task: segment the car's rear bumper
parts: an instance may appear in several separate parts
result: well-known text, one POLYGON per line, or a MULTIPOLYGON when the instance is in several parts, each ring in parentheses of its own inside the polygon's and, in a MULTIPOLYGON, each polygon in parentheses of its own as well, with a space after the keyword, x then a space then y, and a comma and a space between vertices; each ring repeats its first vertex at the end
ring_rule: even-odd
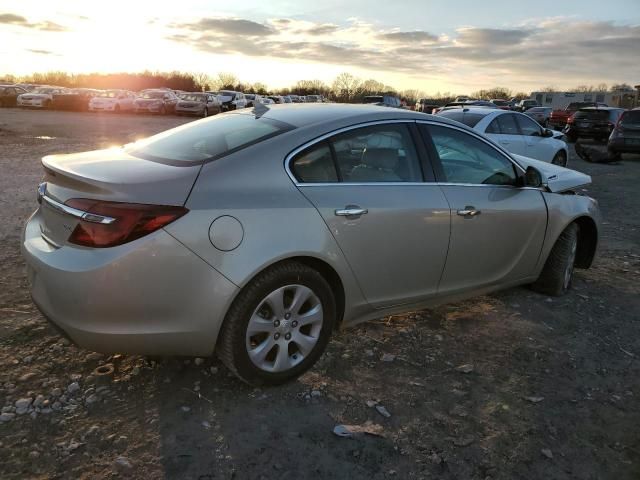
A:
POLYGON ((40 234, 40 216, 38 210, 29 220, 23 233, 22 252, 26 261, 32 298, 43 314, 79 346, 95 351, 161 355, 208 355, 213 351, 224 316, 237 290, 236 286, 163 230, 118 247, 99 249, 65 246, 57 248, 46 242, 40 234))
POLYGON ((608 149, 613 152, 618 153, 640 153, 640 139, 634 139, 616 138, 614 139, 610 139, 608 145, 608 149))
POLYGON ((564 129, 564 133, 570 136, 580 137, 585 138, 603 138, 607 137, 611 134, 611 130, 607 128, 583 128, 571 126, 564 129))

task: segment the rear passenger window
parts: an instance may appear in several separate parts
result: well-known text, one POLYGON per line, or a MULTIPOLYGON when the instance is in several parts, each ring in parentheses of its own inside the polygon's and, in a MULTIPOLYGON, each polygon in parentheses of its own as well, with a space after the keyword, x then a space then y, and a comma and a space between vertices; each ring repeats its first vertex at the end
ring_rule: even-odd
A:
POLYGON ((297 155, 291 162, 291 169, 293 174, 299 182, 306 183, 318 183, 337 182, 338 178, 333 161, 331 151, 327 143, 323 142, 308 149, 297 155))
POLYGON ((363 183, 380 182, 422 182, 422 175, 418 158, 411 135, 406 125, 400 124, 388 124, 355 129, 336 136, 331 139, 336 157, 336 163, 340 171, 340 175, 343 182, 363 183))

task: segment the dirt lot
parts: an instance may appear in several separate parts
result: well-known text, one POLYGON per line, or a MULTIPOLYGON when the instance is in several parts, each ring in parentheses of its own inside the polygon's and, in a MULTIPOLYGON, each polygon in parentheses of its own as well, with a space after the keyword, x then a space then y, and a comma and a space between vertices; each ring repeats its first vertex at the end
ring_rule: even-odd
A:
POLYGON ((0 422, 0 478, 146 478, 227 479, 361 478, 524 479, 640 479, 640 213, 640 157, 627 157, 617 165, 587 164, 571 153, 570 166, 594 176, 588 193, 600 201, 605 221, 599 259, 590 271, 578 271, 573 292, 554 300, 520 288, 462 303, 372 322, 337 334, 319 364, 296 382, 279 388, 253 389, 232 378, 218 360, 156 359, 119 355, 107 357, 79 349, 60 338, 30 303, 19 246, 21 226, 35 206, 36 187, 41 177, 40 157, 49 153, 82 151, 130 141, 184 122, 189 119, 24 111, 0 108, 0 404, 7 420, 0 422), (380 434, 341 438, 331 432, 337 424, 364 425, 380 434), (91 373, 101 364, 113 364, 116 373, 99 377, 91 373), (377 412, 375 401, 391 414, 388 418, 377 412))

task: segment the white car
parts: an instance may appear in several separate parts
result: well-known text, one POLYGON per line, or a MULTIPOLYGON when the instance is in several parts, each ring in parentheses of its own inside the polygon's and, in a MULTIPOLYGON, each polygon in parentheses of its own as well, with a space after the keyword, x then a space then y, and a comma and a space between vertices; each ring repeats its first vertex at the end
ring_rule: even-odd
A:
POLYGON ((44 108, 50 108, 54 94, 58 94, 65 93, 68 89, 59 87, 40 87, 35 89, 31 92, 19 95, 16 100, 16 105, 19 107, 44 108))
POLYGON ((230 111, 239 109, 246 108, 248 103, 244 93, 228 90, 221 90, 218 94, 218 96, 222 105, 222 111, 230 111))
POLYGON ((496 109, 477 107, 446 109, 436 114, 462 123, 485 135, 506 150, 511 153, 566 167, 568 158, 568 147, 561 133, 544 128, 528 116, 520 113, 496 109))
POLYGON ((132 92, 124 90, 107 90, 100 93, 91 99, 88 106, 89 111, 107 111, 117 113, 123 111, 129 111, 133 110, 133 103, 136 97, 136 95, 132 92))

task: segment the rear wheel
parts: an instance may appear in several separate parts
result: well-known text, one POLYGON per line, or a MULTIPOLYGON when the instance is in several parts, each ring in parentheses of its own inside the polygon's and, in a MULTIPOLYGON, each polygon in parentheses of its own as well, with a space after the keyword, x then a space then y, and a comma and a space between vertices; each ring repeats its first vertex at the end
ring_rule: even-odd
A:
POLYGON ((552 164, 559 165, 559 166, 566 167, 567 163, 567 157, 565 152, 561 150, 557 152, 552 161, 552 164))
POLYGON ((557 240, 550 253, 543 269, 539 277, 532 286, 533 289, 541 293, 556 296, 560 296, 566 293, 570 289, 573 277, 574 267, 576 257, 579 228, 577 224, 572 223, 564 230, 557 240))
POLYGON ((255 385, 283 383, 300 375, 314 364, 323 352, 329 340, 336 318, 336 303, 330 287, 322 276, 316 271, 298 262, 287 262, 275 266, 258 275, 239 295, 229 310, 224 323, 217 349, 217 354, 226 366, 243 381, 255 385))

